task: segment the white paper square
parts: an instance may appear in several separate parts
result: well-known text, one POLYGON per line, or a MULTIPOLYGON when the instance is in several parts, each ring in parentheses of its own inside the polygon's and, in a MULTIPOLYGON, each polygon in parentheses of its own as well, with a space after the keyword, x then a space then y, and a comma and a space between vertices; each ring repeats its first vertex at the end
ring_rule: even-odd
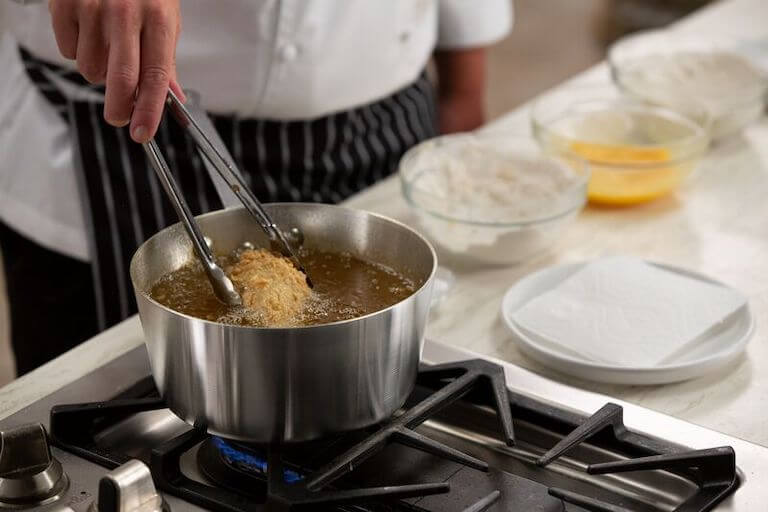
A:
POLYGON ((512 315, 513 320, 520 328, 576 353, 589 360, 628 367, 648 367, 669 362, 686 351, 704 333, 744 305, 747 298, 734 290, 670 272, 636 259, 621 257, 600 259, 585 266, 553 289, 530 301, 512 315))

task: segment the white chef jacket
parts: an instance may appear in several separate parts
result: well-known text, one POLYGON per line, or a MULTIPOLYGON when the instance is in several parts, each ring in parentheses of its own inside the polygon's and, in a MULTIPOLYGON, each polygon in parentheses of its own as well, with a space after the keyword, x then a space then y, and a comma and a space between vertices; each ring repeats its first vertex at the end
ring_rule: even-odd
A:
MULTIPOLYGON (((261 0, 182 0, 182 31, 177 49, 177 70, 181 86, 200 91, 204 106, 212 112, 266 119, 310 119, 362 105, 386 96, 415 80, 424 68, 434 48, 458 48, 488 45, 507 34, 512 22, 511 0, 261 0)), ((22 4, 0 0, 0 121, 0 219, 43 246, 85 261, 89 260, 84 219, 73 164, 73 150, 68 127, 29 81, 17 52, 17 41, 39 58, 74 69, 75 63, 60 56, 55 42, 47 2, 22 4)))

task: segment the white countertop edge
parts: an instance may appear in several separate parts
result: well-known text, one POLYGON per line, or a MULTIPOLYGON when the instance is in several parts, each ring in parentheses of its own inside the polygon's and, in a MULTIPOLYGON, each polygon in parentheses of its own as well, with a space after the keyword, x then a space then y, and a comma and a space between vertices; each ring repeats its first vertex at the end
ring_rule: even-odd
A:
POLYGON ((139 317, 135 315, 101 333, 40 367, 0 388, 0 419, 9 416, 79 378, 136 347, 144 343, 139 317))

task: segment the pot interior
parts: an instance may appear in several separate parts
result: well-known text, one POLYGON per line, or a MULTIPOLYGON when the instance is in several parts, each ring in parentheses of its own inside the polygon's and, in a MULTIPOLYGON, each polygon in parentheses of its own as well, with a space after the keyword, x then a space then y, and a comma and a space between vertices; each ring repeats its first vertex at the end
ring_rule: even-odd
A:
MULTIPOLYGON (((296 226, 303 232, 306 246, 336 252, 346 252, 365 260, 382 264, 404 275, 420 285, 427 282, 437 265, 435 253, 429 243, 415 231, 391 219, 363 211, 331 205, 306 203, 276 203, 263 205, 275 221, 284 231, 296 226)), ((132 259, 130 271, 133 284, 137 292, 147 294, 154 283, 161 277, 195 259, 193 248, 181 224, 177 223, 155 234, 139 248, 132 259)), ((214 253, 228 254, 247 240, 258 247, 268 247, 268 239, 256 222, 243 207, 217 211, 196 217, 202 232, 213 241, 214 253)))

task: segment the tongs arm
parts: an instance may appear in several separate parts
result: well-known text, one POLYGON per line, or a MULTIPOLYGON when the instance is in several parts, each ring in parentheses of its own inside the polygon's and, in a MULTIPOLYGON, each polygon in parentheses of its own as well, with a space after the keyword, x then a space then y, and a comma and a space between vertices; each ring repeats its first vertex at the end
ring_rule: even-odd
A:
POLYGON ((196 144, 237 196, 252 216, 254 216, 261 226, 269 235, 274 226, 258 200, 253 196, 244 180, 214 145, 172 90, 169 89, 166 103, 171 113, 179 124, 190 134, 196 144))
MULTIPOLYGON (((306 275, 306 270, 282 233, 263 208, 261 204, 246 184, 239 172, 235 170, 230 162, 221 154, 176 95, 169 89, 166 102, 172 114, 177 121, 190 135, 203 153, 247 210, 256 220, 267 235, 274 246, 285 256, 291 259, 295 266, 306 275)), ((307 274, 307 282, 311 285, 311 281, 307 274)))
POLYGON ((207 275, 216 296, 224 303, 230 305, 240 305, 242 301, 240 296, 233 284, 216 262, 214 256, 190 210, 158 146, 153 138, 142 145, 156 173, 192 243, 194 249, 207 275))

